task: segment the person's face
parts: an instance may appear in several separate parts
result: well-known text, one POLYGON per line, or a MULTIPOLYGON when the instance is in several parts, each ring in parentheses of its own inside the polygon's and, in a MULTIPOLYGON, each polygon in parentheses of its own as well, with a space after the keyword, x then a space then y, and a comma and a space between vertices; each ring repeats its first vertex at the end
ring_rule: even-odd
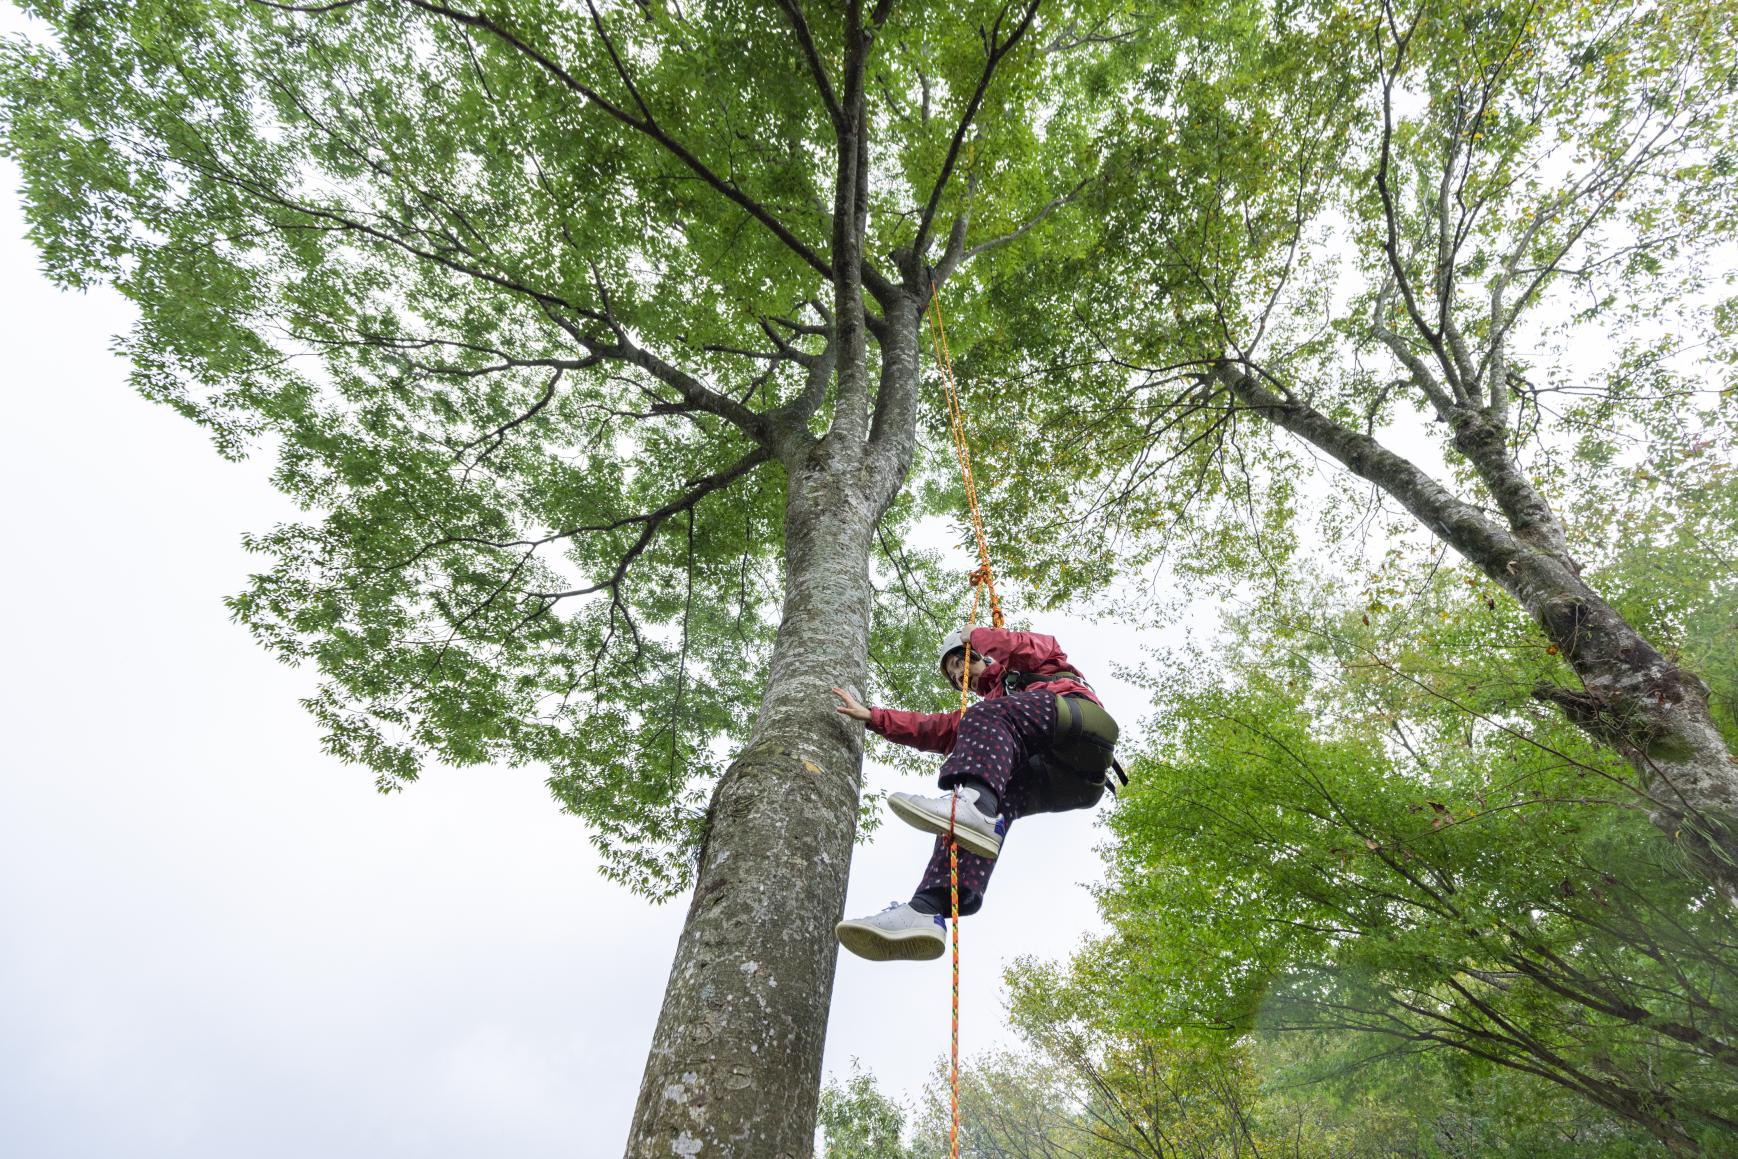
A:
MULTIPOLYGON (((947 657, 944 670, 948 680, 956 689, 960 687, 965 664, 964 652, 954 652, 947 657)), ((971 675, 974 683, 987 667, 987 663, 977 656, 973 656, 971 666, 971 675)))

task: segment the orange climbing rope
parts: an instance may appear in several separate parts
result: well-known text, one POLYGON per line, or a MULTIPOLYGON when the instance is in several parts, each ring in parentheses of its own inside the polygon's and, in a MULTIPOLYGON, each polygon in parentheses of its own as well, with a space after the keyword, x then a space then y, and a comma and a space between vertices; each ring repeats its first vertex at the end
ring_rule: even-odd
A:
POLYGON ((952 996, 950 1094, 951 1117, 950 1136, 950 1159, 958 1159, 960 1118, 958 1093, 959 1079, 959 915, 958 846, 953 834, 957 813, 958 798, 956 793, 951 799, 948 843, 952 945, 952 996))
MULTIPOLYGON (((970 577, 974 597, 965 634, 964 668, 960 685, 960 713, 963 718, 969 701, 971 656, 970 633, 975 627, 983 593, 988 592, 993 627, 1001 628, 1005 622, 994 584, 987 540, 977 496, 965 426, 965 417, 954 375, 941 312, 938 289, 932 286, 929 320, 936 361, 944 381, 950 425, 981 566, 970 577)), ((950 1159, 958 1159, 960 1118, 959 1107, 959 915, 958 846, 953 833, 957 811, 957 795, 950 805, 948 842, 952 947, 952 1015, 950 1085, 951 1126, 950 1131, 950 1159)))
POLYGON ((938 366, 942 372, 948 409, 950 426, 961 471, 962 481, 979 556, 980 569, 970 577, 974 588, 981 584, 988 589, 993 626, 999 628, 1004 624, 1002 609, 995 589, 987 538, 979 505, 966 434, 965 417, 953 371, 940 304, 938 289, 932 288, 931 308, 929 313, 932 341, 938 366))

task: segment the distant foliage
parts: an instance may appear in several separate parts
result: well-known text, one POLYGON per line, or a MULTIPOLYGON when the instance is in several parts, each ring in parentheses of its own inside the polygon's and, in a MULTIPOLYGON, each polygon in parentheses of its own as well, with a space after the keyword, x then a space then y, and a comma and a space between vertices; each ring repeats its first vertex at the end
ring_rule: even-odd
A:
MULTIPOLYGON (((1112 883, 1102 898, 1115 934, 1076 962, 1072 977, 1117 1009, 1128 1027, 1219 1026, 1227 1035, 1307 1035, 1317 1046, 1282 1063, 1283 1080, 1399 1099, 1416 1076, 1476 1095, 1491 1116, 1536 1120, 1531 1104, 1572 1093, 1588 1105, 1577 1114, 1581 1131, 1604 1131, 1610 1148, 1639 1131, 1682 1153, 1728 1154, 1738 1138, 1738 920, 1649 823, 1650 804, 1626 763, 1529 698, 1529 689, 1561 662, 1475 574, 1440 561, 1392 557, 1357 595, 1295 583, 1296 607, 1244 619, 1230 644, 1176 659, 1153 677, 1161 708, 1154 746, 1115 815, 1112 883), (1508 1072, 1508 1095, 1496 1100, 1491 1076, 1508 1072)), ((1729 459, 1703 448, 1695 471, 1669 470, 1665 495, 1632 474, 1610 497, 1594 536, 1616 542, 1598 578, 1712 684, 1729 729, 1738 595, 1727 561, 1738 543, 1732 516, 1729 459), (1652 527, 1645 551, 1631 537, 1652 527)))
POLYGON ((822 1142, 818 1152, 821 1159, 915 1159, 919 1152, 906 1148, 902 1138, 905 1126, 905 1111, 877 1089, 872 1075, 859 1070, 854 1060, 851 1076, 843 1083, 831 1080, 822 1088, 819 1119, 822 1142))

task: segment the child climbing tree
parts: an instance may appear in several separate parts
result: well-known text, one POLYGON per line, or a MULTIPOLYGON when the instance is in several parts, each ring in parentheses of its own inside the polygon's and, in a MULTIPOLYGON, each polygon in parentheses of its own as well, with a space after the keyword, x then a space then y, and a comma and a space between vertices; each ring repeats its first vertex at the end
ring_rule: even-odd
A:
POLYGON ((1038 3, 780 5, 605 5, 424 0, 81 5, 27 3, 43 32, 7 43, 0 64, 6 154, 21 164, 33 233, 50 276, 71 289, 106 280, 136 304, 139 322, 121 342, 139 389, 206 426, 222 454, 276 453, 276 483, 309 514, 250 539, 264 565, 233 608, 266 646, 321 673, 312 705, 331 751, 399 789, 429 760, 540 764, 560 804, 588 822, 614 876, 655 897, 695 884, 629 1139, 629 1154, 802 1155, 810 1149, 839 918, 857 811, 863 731, 828 707, 830 683, 867 684, 871 649, 894 679, 929 662, 872 585, 871 558, 909 508, 898 501, 919 450, 919 312, 935 285, 953 281, 961 331, 973 329, 967 270, 1078 244, 1082 223, 1067 207, 1099 169, 1093 133, 1113 107, 1109 54, 1122 38, 1090 4, 1047 24, 1038 3), (711 755, 727 737, 737 755, 721 768, 711 755))

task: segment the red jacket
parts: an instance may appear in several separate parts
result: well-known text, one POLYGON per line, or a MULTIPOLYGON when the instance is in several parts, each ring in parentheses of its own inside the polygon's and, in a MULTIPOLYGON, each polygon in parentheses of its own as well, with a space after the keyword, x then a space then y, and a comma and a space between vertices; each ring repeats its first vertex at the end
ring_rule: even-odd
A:
MULTIPOLYGON (((971 655, 990 662, 975 684, 975 691, 986 700, 1005 695, 1001 677, 1008 671, 1045 675, 1075 671, 1053 636, 979 626, 970 635, 971 655)), ((929 714, 873 707, 867 728, 894 742, 927 751, 951 753, 957 733, 959 712, 929 714)), ((1058 695, 1079 693, 1099 704, 1098 698, 1083 681, 1064 678, 1033 686, 1058 695)))

